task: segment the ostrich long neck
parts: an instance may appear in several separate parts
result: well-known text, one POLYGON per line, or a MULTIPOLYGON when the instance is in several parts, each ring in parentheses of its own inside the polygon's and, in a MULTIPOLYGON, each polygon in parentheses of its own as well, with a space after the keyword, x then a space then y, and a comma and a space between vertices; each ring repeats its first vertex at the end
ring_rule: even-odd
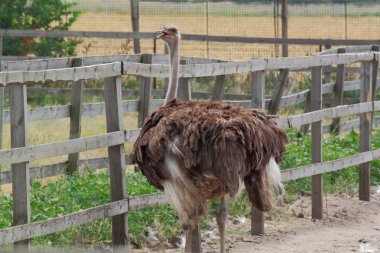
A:
POLYGON ((168 89, 166 95, 164 104, 165 104, 169 101, 177 96, 178 84, 178 80, 179 60, 179 41, 175 42, 170 46, 168 46, 169 50, 169 55, 170 71, 170 75, 168 89))

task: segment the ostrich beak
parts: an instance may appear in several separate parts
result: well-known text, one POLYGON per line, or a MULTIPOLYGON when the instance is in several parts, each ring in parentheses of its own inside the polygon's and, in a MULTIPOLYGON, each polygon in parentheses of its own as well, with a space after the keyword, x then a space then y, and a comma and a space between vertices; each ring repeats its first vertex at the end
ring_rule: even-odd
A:
POLYGON ((156 39, 159 39, 163 37, 164 36, 166 36, 170 34, 168 33, 166 28, 164 26, 162 29, 157 31, 158 35, 157 33, 156 39))

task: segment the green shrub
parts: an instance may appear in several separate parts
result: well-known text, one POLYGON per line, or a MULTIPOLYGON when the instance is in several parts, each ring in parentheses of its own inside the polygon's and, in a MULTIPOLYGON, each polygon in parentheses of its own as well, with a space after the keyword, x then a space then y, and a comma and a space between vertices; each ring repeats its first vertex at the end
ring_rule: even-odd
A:
MULTIPOLYGON (((72 2, 68 3, 59 0, 0 0, 0 29, 17 29, 50 30, 68 30, 71 25, 76 21, 79 15, 79 11, 72 11, 71 8, 77 4, 72 2)), ((52 38, 34 38, 26 37, 22 38, 18 37, 4 37, 3 46, 3 55, 26 56, 26 55, 47 56, 53 56, 55 57, 71 55, 75 55, 75 47, 82 41, 74 39, 52 38)))

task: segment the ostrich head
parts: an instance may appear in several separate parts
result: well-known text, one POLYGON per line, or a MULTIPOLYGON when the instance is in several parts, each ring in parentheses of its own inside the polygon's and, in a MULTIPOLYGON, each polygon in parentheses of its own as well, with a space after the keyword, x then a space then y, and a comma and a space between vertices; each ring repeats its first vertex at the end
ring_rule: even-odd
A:
POLYGON ((159 33, 156 38, 162 39, 166 44, 169 50, 169 54, 170 70, 169 84, 165 99, 165 104, 172 99, 177 96, 178 84, 179 61, 179 42, 181 38, 180 34, 177 28, 173 26, 169 27, 164 27, 157 32, 159 33))
POLYGON ((157 32, 159 33, 157 37, 161 39, 167 43, 169 48, 173 48, 174 45, 178 43, 181 37, 181 36, 178 30, 175 26, 170 26, 172 27, 164 27, 160 30, 157 32))

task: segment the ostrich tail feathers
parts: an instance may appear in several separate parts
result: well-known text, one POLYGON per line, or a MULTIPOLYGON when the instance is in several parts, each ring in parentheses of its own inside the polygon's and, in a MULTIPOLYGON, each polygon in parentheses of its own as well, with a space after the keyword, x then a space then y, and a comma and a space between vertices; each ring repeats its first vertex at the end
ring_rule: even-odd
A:
POLYGON ((269 186, 269 190, 271 193, 272 197, 278 197, 284 194, 285 191, 282 182, 281 173, 278 165, 276 162, 274 157, 271 157, 271 158, 267 166, 267 178, 269 186))

